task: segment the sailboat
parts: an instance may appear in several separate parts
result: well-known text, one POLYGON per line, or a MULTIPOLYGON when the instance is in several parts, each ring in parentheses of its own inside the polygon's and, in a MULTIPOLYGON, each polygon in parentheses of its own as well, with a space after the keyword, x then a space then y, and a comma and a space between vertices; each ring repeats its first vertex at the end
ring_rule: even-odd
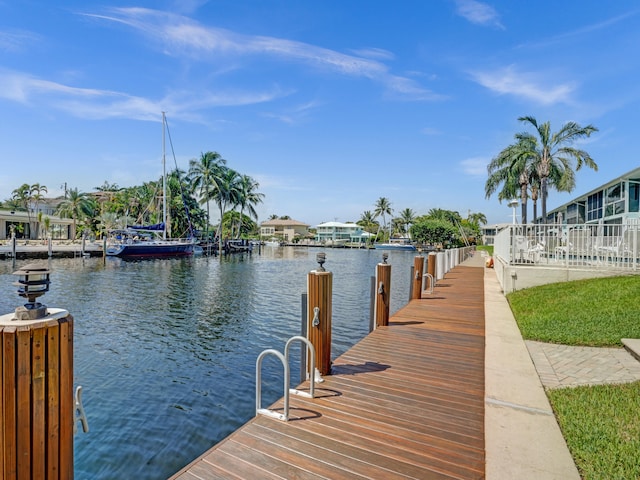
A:
POLYGON ((181 257, 193 255, 196 247, 195 241, 191 239, 167 239, 167 207, 166 156, 165 147, 166 115, 162 111, 162 121, 163 129, 162 140, 163 152, 162 156, 163 164, 163 222, 154 225, 142 226, 130 226, 124 229, 110 231, 111 241, 107 246, 106 255, 127 258, 172 257, 181 257))

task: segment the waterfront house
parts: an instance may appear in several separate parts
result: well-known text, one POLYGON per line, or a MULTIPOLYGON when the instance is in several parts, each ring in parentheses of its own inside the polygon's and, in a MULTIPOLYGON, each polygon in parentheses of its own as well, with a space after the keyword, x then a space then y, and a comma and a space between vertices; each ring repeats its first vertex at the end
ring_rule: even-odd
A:
POLYGON ((640 168, 637 168, 615 178, 600 186, 548 212, 546 223, 560 223, 569 225, 576 224, 592 224, 601 222, 606 225, 612 225, 628 223, 628 220, 640 218, 640 168))
POLYGON ((272 219, 261 223, 260 228, 260 238, 268 240, 271 239, 276 239, 287 242, 293 242, 295 238, 303 239, 308 237, 310 225, 293 219, 272 219))
POLYGON ((482 240, 482 245, 493 245, 495 241, 495 238, 499 231, 510 226, 510 223, 501 223, 499 224, 485 225, 480 227, 482 240))
POLYGON ((315 240, 321 243, 336 245, 342 243, 366 243, 371 234, 363 230, 361 226, 354 223, 343 223, 334 221, 320 224, 316 227, 316 235, 315 240))
POLYGON ((73 220, 68 218, 63 218, 50 214, 46 214, 42 215, 42 222, 38 223, 38 213, 15 210, 0 210, 0 240, 10 239, 12 230, 17 238, 34 239, 38 238, 43 239, 49 236, 53 239, 66 240, 70 239, 73 220), (49 227, 49 233, 45 232, 43 222, 48 217, 49 227))
POLYGON ((494 248, 494 267, 502 287, 505 292, 553 282, 640 272, 640 168, 636 168, 605 183, 548 212, 546 221, 540 217, 533 223, 525 225, 514 223, 496 233, 494 248))

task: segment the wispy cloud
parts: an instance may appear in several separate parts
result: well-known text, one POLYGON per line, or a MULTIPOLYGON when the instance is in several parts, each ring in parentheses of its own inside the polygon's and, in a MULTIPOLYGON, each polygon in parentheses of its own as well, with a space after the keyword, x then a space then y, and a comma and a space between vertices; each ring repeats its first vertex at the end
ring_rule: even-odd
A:
POLYGON ((552 37, 534 42, 521 45, 519 47, 546 47, 557 43, 564 42, 568 39, 580 37, 586 34, 608 29, 637 15, 640 14, 640 10, 633 10, 617 16, 606 19, 600 22, 584 26, 584 27, 556 35, 552 37))
POLYGON ((172 117, 187 118, 197 122, 197 112, 213 106, 232 106, 262 103, 283 95, 280 91, 248 93, 244 92, 227 92, 215 94, 200 91, 196 94, 185 92, 173 92, 160 99, 153 100, 120 92, 76 87, 41 79, 23 73, 0 70, 0 98, 29 105, 45 104, 81 118, 99 119, 106 118, 128 118, 140 120, 157 120, 158 112, 164 110, 172 111, 172 117))
POLYGON ((378 48, 362 48, 364 49, 351 50, 354 54, 360 57, 364 57, 372 59, 385 60, 391 60, 395 58, 395 55, 387 50, 382 49, 378 48))
POLYGON ((24 50, 25 46, 37 40, 38 36, 30 32, 22 31, 0 31, 0 51, 17 52, 24 50))
POLYGON ((269 112, 262 115, 266 117, 277 119, 284 123, 292 125, 300 123, 304 118, 308 117, 310 112, 316 109, 319 105, 319 103, 315 101, 311 101, 306 103, 299 105, 289 109, 283 113, 279 113, 269 112))
POLYGON ((478 25, 489 26, 504 29, 504 26, 501 24, 499 16, 493 7, 485 3, 474 0, 456 0, 456 13, 470 22, 478 25))
POLYGON ((472 158, 466 159, 461 162, 460 163, 462 170, 465 174, 473 176, 486 176, 488 162, 487 159, 479 157, 474 157, 472 158))
MULTIPOLYGON (((545 84, 541 79, 541 74, 533 72, 520 72, 513 66, 509 66, 501 69, 481 72, 472 72, 471 74, 475 81, 481 85, 499 94, 505 94, 520 97, 544 105, 549 105, 561 103, 570 103, 571 95, 575 91, 575 86, 568 83, 553 85, 545 84)), ((553 76, 545 77, 546 78, 553 78, 553 76)))
POLYGON ((239 56, 249 56, 269 57, 286 61, 292 61, 348 76, 366 78, 381 83, 396 94, 419 100, 427 100, 440 97, 411 79, 391 74, 387 65, 380 61, 392 58, 392 54, 386 50, 370 48, 360 51, 360 55, 351 55, 297 41, 273 37, 244 35, 224 29, 203 25, 187 17, 159 11, 141 8, 113 8, 106 14, 83 14, 89 17, 115 22, 126 25, 142 33, 157 42, 165 53, 176 56, 187 57, 200 62, 206 62, 226 56, 235 59, 239 56))

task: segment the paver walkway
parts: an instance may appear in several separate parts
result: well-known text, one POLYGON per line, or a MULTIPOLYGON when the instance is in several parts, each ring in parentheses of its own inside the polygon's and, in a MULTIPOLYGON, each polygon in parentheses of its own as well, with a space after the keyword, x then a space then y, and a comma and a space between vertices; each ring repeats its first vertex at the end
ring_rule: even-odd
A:
POLYGON ((640 363, 626 350, 622 348, 582 347, 543 343, 532 341, 525 341, 528 350, 543 385, 547 388, 557 388, 575 386, 632 382, 640 380, 640 363))

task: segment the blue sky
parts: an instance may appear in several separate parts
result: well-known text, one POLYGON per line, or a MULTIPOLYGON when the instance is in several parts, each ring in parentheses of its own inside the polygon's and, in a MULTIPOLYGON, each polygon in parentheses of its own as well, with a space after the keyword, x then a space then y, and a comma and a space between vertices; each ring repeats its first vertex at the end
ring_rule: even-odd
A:
POLYGON ((484 213, 490 223, 511 222, 511 210, 495 197, 485 200, 486 164, 525 127, 516 119, 527 114, 551 123, 554 131, 567 121, 594 125, 600 130, 578 146, 590 152, 600 171, 580 170, 573 195, 550 193, 549 209, 640 165, 634 146, 640 123, 640 4, 635 1, 540 1, 408 0, 397 1, 205 0, 113 2, 26 0, 0 0, 0 199, 5 200, 23 183, 47 185, 50 196, 61 194, 63 184, 87 193, 106 182, 128 187, 159 178, 162 172, 161 111, 166 111, 178 165, 187 170, 189 160, 206 151, 218 151, 233 169, 256 178, 266 198, 258 210, 262 222, 271 214, 286 215, 313 225, 326 221, 356 221, 384 195, 397 213, 408 207, 422 215, 432 208, 484 213))

